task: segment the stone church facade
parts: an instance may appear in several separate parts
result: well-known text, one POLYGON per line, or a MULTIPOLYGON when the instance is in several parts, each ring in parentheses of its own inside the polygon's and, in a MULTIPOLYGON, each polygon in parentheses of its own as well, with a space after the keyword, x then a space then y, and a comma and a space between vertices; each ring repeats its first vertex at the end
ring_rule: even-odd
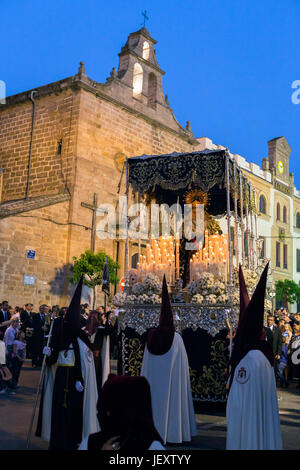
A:
MULTIPOLYGON (((105 203, 117 205, 118 193, 125 194, 125 178, 121 178, 124 158, 144 154, 159 154, 199 150, 199 142, 193 136, 188 122, 185 129, 178 123, 163 92, 162 83, 163 71, 157 63, 154 47, 156 42, 145 29, 129 34, 129 38, 119 54, 119 70, 113 69, 105 84, 99 83, 89 78, 82 62, 75 76, 8 97, 5 105, 0 105, 0 264, 0 299, 7 299, 11 305, 22 305, 27 302, 33 302, 35 310, 40 303, 64 305, 68 301, 72 288, 69 281, 71 264, 74 257, 91 248, 91 237, 93 212, 81 203, 93 206, 96 196, 98 205, 105 203)), ((121 265, 119 277, 124 273, 125 244, 123 240, 101 240, 95 237, 95 251, 104 250, 121 265)), ((131 257, 137 249, 132 245, 129 252, 131 257)))

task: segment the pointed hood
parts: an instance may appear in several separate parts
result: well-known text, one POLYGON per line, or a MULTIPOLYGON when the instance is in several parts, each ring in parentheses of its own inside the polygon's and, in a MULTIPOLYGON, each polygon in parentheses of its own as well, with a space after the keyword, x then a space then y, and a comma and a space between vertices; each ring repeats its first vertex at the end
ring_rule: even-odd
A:
POLYGON ((83 282, 83 277, 82 275, 73 295, 72 299, 65 315, 65 321, 67 322, 76 328, 80 328, 80 307, 81 297, 83 282))
POLYGON ((155 355, 162 355, 168 352, 171 347, 172 346, 175 332, 172 309, 167 286, 165 275, 164 275, 162 287, 162 294, 161 311, 159 323, 158 327, 151 330, 148 335, 147 340, 147 345, 149 352, 155 355))
POLYGON ((242 326, 243 321, 245 317, 246 311, 249 304, 250 300, 245 281, 241 265, 239 265, 239 279, 240 299, 240 311, 238 328, 241 328, 242 326))
POLYGON ((83 281, 83 276, 81 276, 80 280, 76 288, 69 306, 65 315, 62 322, 62 326, 60 346, 60 350, 67 349, 71 342, 76 338, 80 336, 86 337, 87 336, 85 332, 84 335, 80 334, 83 333, 80 327, 80 306, 81 296, 83 281))
POLYGON ((269 263, 267 263, 250 301, 249 298, 241 266, 239 271, 240 291, 240 312, 238 325, 234 342, 234 347, 230 361, 231 369, 230 385, 231 385, 236 367, 243 357, 251 350, 260 350, 267 358, 272 366, 274 362, 274 359, 272 349, 267 341, 265 341, 266 337, 264 326, 264 315, 265 297, 267 278, 269 263))

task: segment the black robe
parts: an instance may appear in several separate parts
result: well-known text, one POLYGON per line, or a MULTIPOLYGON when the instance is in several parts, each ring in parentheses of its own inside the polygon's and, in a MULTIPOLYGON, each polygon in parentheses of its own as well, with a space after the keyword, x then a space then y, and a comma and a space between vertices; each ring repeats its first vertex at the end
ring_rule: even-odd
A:
POLYGON ((102 359, 101 355, 105 336, 111 335, 113 331, 113 327, 107 321, 104 327, 98 327, 95 336, 94 340, 91 344, 91 348, 94 354, 94 360, 96 376, 98 393, 98 395, 102 386, 102 376, 103 370, 102 359))
MULTIPOLYGON (((74 347, 75 363, 74 367, 57 366, 55 377, 52 399, 51 428, 49 450, 76 450, 82 439, 83 413, 83 401, 84 393, 76 390, 75 385, 77 381, 83 382, 81 367, 80 354, 77 338, 73 338, 71 348, 74 347)), ((47 366, 52 366, 57 362, 59 353, 60 334, 62 318, 55 319, 50 346, 52 349, 52 354, 46 360, 47 366)), ((42 426, 43 394, 41 400, 37 430, 36 435, 40 438, 42 426)), ((84 332, 80 332, 85 336, 84 332)))

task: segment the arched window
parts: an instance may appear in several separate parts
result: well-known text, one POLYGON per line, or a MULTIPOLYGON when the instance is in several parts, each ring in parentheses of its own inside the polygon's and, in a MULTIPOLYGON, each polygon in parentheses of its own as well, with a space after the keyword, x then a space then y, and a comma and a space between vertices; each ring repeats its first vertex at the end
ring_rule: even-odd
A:
POLYGON ((259 198, 259 209, 260 213, 265 214, 266 214, 266 200, 264 196, 262 194, 259 198))
POLYGON ((277 203, 277 220, 281 221, 280 220, 281 212, 280 203, 277 203))
POLYGON ((300 228, 300 213, 298 212, 297 211, 296 218, 296 227, 299 228, 300 228))
POLYGON ((154 73, 150 73, 148 77, 148 106, 149 106, 155 109, 156 108, 156 104, 157 86, 157 81, 156 77, 154 73))
POLYGON ((265 238, 263 237, 259 237, 260 243, 260 248, 259 257, 260 259, 264 259, 266 256, 266 251, 265 238))
POLYGON ((287 223, 287 209, 285 205, 283 208, 283 222, 286 223, 287 223))
POLYGON ((146 41, 144 41, 143 46, 143 50, 142 55, 143 59, 147 60, 149 59, 150 51, 150 47, 148 42, 146 41))
POLYGON ((136 63, 134 64, 133 83, 133 95, 136 97, 140 96, 142 92, 143 86, 143 70, 140 64, 136 63))
POLYGON ((132 254, 131 261, 131 267, 132 269, 136 269, 137 267, 138 260, 139 254, 137 253, 133 255, 132 254))

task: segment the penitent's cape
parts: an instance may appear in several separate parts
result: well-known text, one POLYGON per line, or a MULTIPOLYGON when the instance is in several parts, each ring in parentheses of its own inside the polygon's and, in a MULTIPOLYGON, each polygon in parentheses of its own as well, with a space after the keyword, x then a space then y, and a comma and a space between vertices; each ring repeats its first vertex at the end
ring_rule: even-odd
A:
POLYGON ((270 363, 263 353, 259 350, 251 350, 247 354, 240 362, 236 368, 227 403, 227 450, 282 450, 282 441, 274 370, 270 363))
POLYGON ((181 336, 174 331, 173 320, 166 282, 164 277, 163 285, 161 318, 159 327, 149 333, 147 344, 145 348, 141 372, 141 376, 145 376, 150 384, 154 424, 164 442, 175 443, 179 443, 191 441, 192 436, 197 435, 195 415, 193 405, 190 381, 188 360, 186 350, 181 336), (170 338, 173 338, 170 345, 170 338), (166 348, 164 340, 167 344, 166 348))
MULTIPOLYGON (((83 419, 82 438, 84 438, 90 434, 99 431, 99 424, 97 418, 97 402, 98 396, 94 362, 91 352, 84 342, 78 339, 78 343, 80 352, 80 358, 82 374, 85 386, 83 391, 84 395, 83 402, 83 419)), ((50 443, 51 422, 52 400, 56 368, 56 364, 52 366, 47 368, 45 373, 44 388, 43 411, 42 430, 41 437, 50 443)))
POLYGON ((242 297, 245 286, 243 275, 240 267, 241 305, 240 318, 231 361, 232 371, 232 377, 230 390, 227 402, 226 414, 227 420, 227 441, 226 446, 227 450, 282 450, 282 443, 275 377, 272 357, 272 353, 266 340, 263 328, 264 303, 268 266, 267 264, 251 300, 246 296, 242 297))
POLYGON ((98 395, 94 362, 93 354, 91 350, 87 335, 80 328, 80 302, 83 279, 82 277, 76 289, 65 317, 54 320, 53 331, 50 344, 51 354, 45 374, 36 435, 41 437, 57 448, 65 448, 72 440, 72 446, 89 434, 99 430, 97 415, 97 403, 98 395), (67 351, 74 349, 75 359, 75 365, 59 364, 59 357, 67 357, 67 351), (76 392, 72 379, 77 375, 84 386, 83 392, 76 392), (62 390, 65 394, 65 405, 60 398, 62 390), (74 426, 78 424, 73 437, 74 426), (62 442, 66 435, 66 442, 62 442))

